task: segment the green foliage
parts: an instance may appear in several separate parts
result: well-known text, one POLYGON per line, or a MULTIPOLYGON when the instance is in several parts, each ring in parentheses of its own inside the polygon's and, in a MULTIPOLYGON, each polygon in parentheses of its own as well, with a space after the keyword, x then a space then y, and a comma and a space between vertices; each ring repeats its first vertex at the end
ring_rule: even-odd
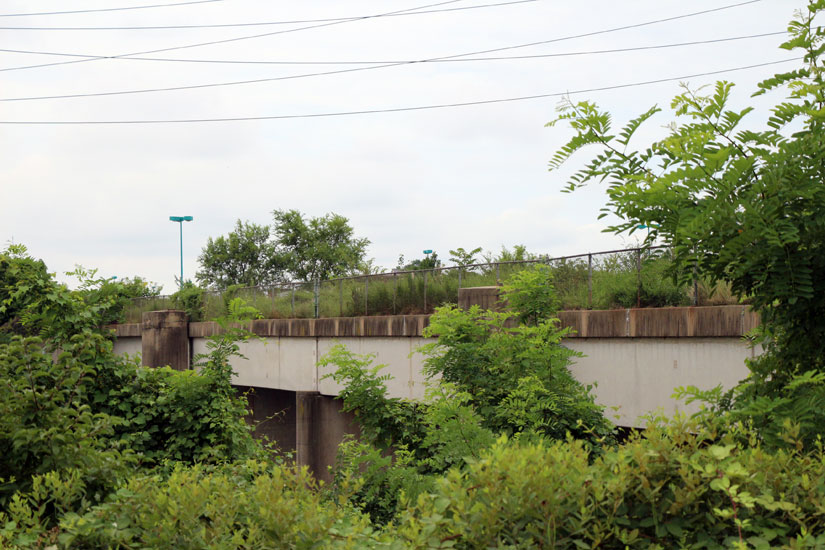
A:
POLYGON ((420 351, 426 355, 425 371, 430 379, 439 378, 444 382, 454 384, 472 398, 472 404, 484 420, 483 425, 494 432, 510 435, 525 432, 551 438, 564 438, 568 432, 597 444, 612 432, 612 428, 586 387, 574 379, 568 368, 571 358, 580 354, 561 345, 562 339, 570 329, 559 329, 556 318, 543 319, 534 326, 521 325, 513 327, 509 321, 515 314, 484 311, 475 305, 466 311, 450 306, 444 306, 431 319, 424 336, 437 336, 438 342, 421 346, 420 351))
POLYGON ((570 358, 578 354, 559 344, 569 330, 560 330, 552 308, 556 301, 546 268, 536 268, 513 280, 511 288, 519 304, 531 307, 528 317, 536 324, 512 326, 513 314, 480 310, 476 305, 467 312, 448 305, 438 309, 431 319, 424 336, 438 338, 437 342, 423 346, 419 351, 425 354, 425 372, 431 385, 423 402, 388 397, 385 383, 390 377, 379 374, 384 365, 372 366, 372 357, 358 357, 339 344, 319 362, 323 366, 336 366, 336 371, 328 376, 344 387, 338 392, 346 410, 355 413, 362 428, 361 442, 349 442, 340 449, 335 481, 356 487, 348 497, 377 522, 385 523, 395 516, 404 498, 413 498, 432 487, 433 476, 477 460, 482 450, 492 445, 498 433, 526 440, 563 439, 571 435, 586 440, 591 449, 611 440, 612 428, 586 388, 574 379, 568 369, 570 358))
POLYGON ((475 256, 482 251, 481 247, 468 251, 461 247, 460 247, 455 250, 450 250, 450 261, 453 262, 456 266, 463 267, 477 263, 475 256))
POLYGON ((422 474, 413 455, 404 444, 394 447, 392 452, 383 451, 370 443, 347 437, 339 446, 337 452, 332 484, 328 492, 333 498, 343 499, 362 512, 368 515, 375 525, 385 525, 391 522, 397 514, 401 497, 416 496, 431 489, 434 484, 434 479, 431 475, 422 474))
POLYGON ((427 255, 423 258, 419 258, 405 264, 403 254, 399 258, 399 263, 398 270, 408 271, 423 270, 430 270, 438 268, 442 266, 442 262, 438 257, 437 251, 427 255))
POLYGON ((502 289, 508 304, 513 310, 519 312, 519 321, 524 324, 534 326, 543 320, 552 318, 559 309, 560 303, 553 284, 553 273, 550 267, 542 264, 535 264, 530 267, 511 276, 507 283, 502 289))
POLYGON ((285 263, 285 268, 299 280, 308 281, 346 275, 352 272, 356 272, 363 261, 370 241, 365 238, 356 238, 347 218, 337 214, 330 213, 322 217, 305 219, 298 210, 275 210, 273 214, 275 222, 272 229, 279 255, 285 263))
POLYGON ((598 285, 594 285, 594 301, 603 308, 661 307, 689 305, 689 297, 686 291, 686 283, 674 280, 673 273, 674 266, 668 256, 653 252, 641 255, 641 270, 637 272, 635 253, 630 253, 614 256, 602 265, 600 275, 608 275, 599 277, 598 285))
POLYGON ((125 321, 126 310, 136 298, 153 298, 160 295, 161 287, 140 277, 119 279, 95 278, 96 270, 87 271, 79 267, 70 274, 78 277, 81 283, 78 291, 85 302, 90 305, 98 304, 107 306, 102 312, 102 324, 110 324, 121 323, 125 321))
POLYGON ((803 67, 762 81, 756 95, 781 88, 787 99, 775 105, 765 126, 760 129, 743 129, 740 124, 752 109, 729 108, 733 84, 719 81, 708 96, 687 88, 670 103, 679 123, 672 123, 668 136, 637 151, 627 147, 636 129, 659 109, 652 109, 613 134, 610 116, 590 103, 565 103, 556 122, 568 122, 576 134, 550 161, 553 170, 579 149, 593 144, 601 151, 569 180, 569 191, 594 180, 606 182, 609 201, 603 212, 615 214, 621 220, 610 230, 631 233, 640 225, 648 226, 647 245, 659 239, 671 247, 675 275, 686 284, 695 271, 711 285, 725 281, 735 295, 746 297, 762 317, 764 355, 749 363, 751 374, 746 386, 736 394, 734 407, 754 414, 758 422, 820 402, 810 392, 798 390, 813 387, 809 381, 797 387, 798 376, 808 371, 825 372, 825 362, 820 343, 825 337, 825 186, 825 145, 821 138, 825 125, 822 115, 825 93, 821 56, 825 30, 813 21, 825 8, 825 3, 811 1, 789 25, 790 39, 781 46, 788 50, 801 49, 804 53, 803 67), (785 400, 799 398, 800 402, 791 405, 785 400))
POLYGON ((805 50, 804 67, 767 80, 760 85, 761 92, 782 87, 788 92, 787 100, 775 106, 765 128, 758 130, 743 130, 739 124, 752 109, 735 110, 728 107, 733 84, 719 81, 710 95, 704 96, 688 88, 670 104, 680 123, 671 125, 669 136, 640 150, 628 150, 628 143, 638 126, 658 110, 654 108, 630 123, 616 135, 612 132, 610 116, 589 103, 565 103, 558 121, 567 121, 577 134, 552 158, 551 169, 556 168, 576 151, 588 145, 596 145, 601 151, 569 181, 571 190, 593 180, 606 181, 609 201, 604 211, 617 215, 621 221, 611 229, 617 232, 632 232, 640 223, 651 229, 645 243, 660 239, 671 247, 678 275, 686 282, 694 267, 711 282, 728 281, 736 294, 748 296, 771 330, 771 351, 780 358, 769 371, 755 373, 769 388, 783 385, 795 373, 813 367, 821 371, 825 364, 816 344, 825 337, 825 254, 821 253, 825 236, 825 190, 822 186, 825 148, 821 140, 823 121, 820 110, 825 98, 820 46, 825 30, 812 24, 814 18, 823 8, 814 1, 789 25, 790 39, 782 48, 805 50))
POLYGON ((153 548, 234 550, 239 549, 283 548, 300 549, 323 548, 359 549, 376 547, 378 538, 373 532, 367 519, 343 503, 323 502, 314 481, 305 471, 250 461, 215 469, 200 466, 176 467, 168 478, 156 476, 135 476, 107 502, 82 515, 72 514, 65 516, 61 524, 60 543, 78 549, 118 548, 123 550, 153 548))
POLYGON ((388 397, 385 382, 390 379, 390 375, 380 375, 380 371, 387 365, 372 366, 372 356, 359 356, 351 352, 343 345, 337 344, 318 361, 321 367, 335 366, 336 370, 326 376, 343 386, 339 392, 339 397, 343 402, 344 410, 352 412, 357 416, 364 438, 383 449, 400 444, 415 448, 419 447, 424 435, 421 417, 422 412, 420 404, 409 400, 388 397))
MULTIPOLYGON (((676 388, 674 397, 685 400, 688 404, 699 401, 703 407, 692 416, 706 422, 722 414, 729 422, 749 423, 759 433, 761 441, 768 447, 812 447, 822 439, 822 427, 825 422, 825 373, 811 370, 795 376, 785 385, 768 395, 761 394, 760 384, 746 380, 733 389, 724 392, 720 385, 710 390, 701 390, 694 386, 676 388)), ((776 361, 776 356, 769 356, 750 361, 766 362, 776 361)))
POLYGON ((277 255, 275 243, 270 240, 270 227, 237 220, 234 230, 225 237, 209 238, 198 259, 200 268, 196 275, 196 279, 201 285, 216 289, 221 289, 233 285, 253 286, 275 284, 283 280, 285 267, 281 258, 277 255))
POLYGON ((201 284, 214 289, 221 289, 235 285, 242 286, 271 286, 286 281, 289 275, 303 281, 311 281, 317 278, 324 279, 367 270, 371 272, 377 269, 369 262, 365 262, 366 247, 370 244, 368 239, 356 238, 346 218, 332 212, 322 217, 305 219, 302 213, 296 210, 275 210, 273 214, 275 223, 270 227, 237 220, 235 230, 225 237, 210 238, 199 257, 200 267, 196 277, 201 284))
POLYGON ((821 445, 806 452, 767 452, 756 444, 754 434, 735 425, 712 427, 676 420, 670 424, 655 422, 641 435, 633 435, 629 441, 593 459, 580 441, 516 443, 502 439, 463 470, 453 469, 437 482, 435 491, 420 495, 399 518, 397 532, 409 548, 539 548, 544 547, 626 549, 675 548, 820 548, 825 542, 825 505, 820 495, 825 488, 825 469, 821 445))
POLYGON ((47 271, 44 262, 28 257, 25 246, 15 245, 0 254, 0 333, 0 342, 7 341, 13 334, 29 336, 38 335, 44 338, 46 345, 51 346, 54 342, 67 340, 74 334, 90 334, 99 332, 101 325, 122 317, 123 309, 128 302, 124 290, 132 287, 107 286, 109 280, 95 278, 96 270, 87 271, 78 266, 74 272, 66 273, 79 279, 78 291, 70 291, 63 285, 57 283, 47 271))
POLYGON ((179 309, 185 311, 191 321, 195 322, 204 320, 204 313, 205 291, 190 281, 186 281, 178 291, 171 295, 172 308, 179 309))
MULTIPOLYGON (((0 332, 6 335, 15 334, 24 335, 37 333, 33 328, 23 328, 22 314, 37 298, 38 294, 37 290, 49 279, 46 266, 41 260, 35 260, 28 255, 24 245, 11 245, 0 254, 0 332)), ((4 336, 0 334, 0 342, 4 336)))
POLYGON ((101 498, 130 464, 130 453, 122 454, 120 445, 110 445, 108 438, 120 420, 94 410, 88 405, 87 394, 96 374, 94 367, 100 355, 111 352, 111 344, 99 335, 79 334, 61 343, 61 352, 54 357, 44 346, 41 338, 13 336, 8 344, 0 344, 0 378, 3 382, 3 389, 0 393, 0 471, 5 479, 0 486, 0 512, 9 506, 16 492, 26 493, 31 490, 37 476, 55 472, 61 476, 77 470, 88 492, 90 500, 101 498))
MULTIPOLYGON (((179 462, 219 462, 263 456, 263 450, 252 438, 244 419, 246 402, 231 386, 230 356, 238 354, 238 342, 249 335, 225 321, 223 332, 208 343, 209 353, 195 358, 199 372, 141 368, 136 361, 116 356, 103 325, 117 300, 99 287, 88 271, 77 269, 83 283, 77 292, 56 283, 43 269, 13 271, 33 264, 25 258, 11 258, 9 272, 28 274, 14 280, 5 303, 15 305, 20 328, 39 331, 44 337, 24 337, 6 333, 6 343, 0 343, 0 377, 4 388, 0 395, 0 547, 42 547, 53 541, 59 516, 84 510, 103 499, 137 467, 142 468, 179 462)), ((237 320, 250 312, 239 301, 233 308, 237 320)))
POLYGON ((504 246, 503 246, 498 254, 494 254, 493 252, 487 252, 483 254, 484 261, 488 263, 515 262, 532 260, 537 259, 537 255, 529 252, 525 245, 517 244, 511 250, 504 246))
POLYGON ((93 408, 121 420, 114 430, 114 440, 135 452, 142 466, 160 465, 165 461, 200 462, 217 462, 255 456, 259 450, 244 419, 247 409, 246 400, 236 395, 231 385, 228 359, 232 353, 222 349, 213 349, 210 355, 200 358, 198 363, 199 371, 175 371, 169 368, 144 368, 133 362, 124 362, 109 370, 98 374, 93 395, 93 408))

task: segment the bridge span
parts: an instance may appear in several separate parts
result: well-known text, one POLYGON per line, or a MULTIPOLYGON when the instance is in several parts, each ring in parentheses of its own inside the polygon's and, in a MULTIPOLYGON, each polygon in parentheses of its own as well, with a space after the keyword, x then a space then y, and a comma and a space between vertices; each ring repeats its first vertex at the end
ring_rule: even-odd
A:
MULTIPOLYGON (((296 451, 297 462, 308 465, 321 477, 325 477, 327 465, 333 462, 337 445, 345 433, 358 433, 357 423, 352 416, 342 413, 336 396, 340 388, 330 379, 323 378, 327 371, 317 361, 337 342, 360 354, 374 354, 376 364, 387 364, 385 372, 393 377, 386 385, 391 396, 415 399, 424 397, 423 357, 415 350, 428 340, 422 334, 429 321, 428 314, 366 317, 314 319, 267 319, 247 322, 251 331, 259 337, 241 345, 241 351, 247 359, 233 358, 234 383, 241 390, 254 389, 248 396, 253 422, 281 413, 257 426, 256 435, 276 440, 281 448, 296 451)), ((658 409, 666 413, 695 410, 670 398, 674 387, 692 385, 708 389, 720 384, 730 388, 747 375, 745 360, 754 357, 760 350, 750 348, 741 337, 758 324, 758 316, 744 306, 699 307, 559 312, 561 323, 576 330, 563 344, 585 354, 570 367, 574 376, 584 383, 595 384, 596 401, 608 407, 608 416, 620 426, 640 427, 640 416, 658 409)), ((145 313, 142 323, 115 325, 115 352, 141 355, 143 365, 189 369, 193 355, 205 352, 207 339, 221 328, 214 322, 188 322, 182 311, 165 311, 145 313)))

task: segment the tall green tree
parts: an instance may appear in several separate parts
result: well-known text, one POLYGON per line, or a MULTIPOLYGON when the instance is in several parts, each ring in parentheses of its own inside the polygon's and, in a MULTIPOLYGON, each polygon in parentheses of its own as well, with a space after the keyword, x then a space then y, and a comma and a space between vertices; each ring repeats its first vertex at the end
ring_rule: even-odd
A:
POLYGON ((285 268, 298 279, 308 281, 346 275, 358 270, 364 259, 367 246, 371 243, 368 239, 354 237, 354 231, 346 217, 331 212, 321 217, 307 218, 299 211, 293 210, 275 210, 273 214, 275 223, 272 228, 278 255, 284 263, 285 268))
POLYGON ((202 285, 215 288, 225 288, 231 285, 240 285, 249 286, 275 284, 285 278, 283 258, 278 255, 275 243, 270 238, 270 227, 238 220, 233 231, 226 236, 220 236, 215 239, 209 238, 198 259, 201 268, 196 275, 197 281, 202 285))
POLYGON ((774 106, 765 125, 751 120, 746 128, 741 123, 753 108, 734 109, 729 107, 733 83, 718 82, 709 96, 688 87, 670 103, 676 119, 665 138, 641 147, 629 145, 638 127, 661 110, 655 106, 615 131, 609 114, 590 102, 563 103, 559 118, 549 124, 568 123, 576 135, 551 158, 550 169, 555 170, 580 149, 593 146, 597 155, 571 177, 567 189, 572 191, 592 181, 606 182, 609 201, 602 212, 617 215, 620 221, 609 230, 632 233, 640 224, 649 228, 644 244, 662 241, 672 248, 677 277, 690 278, 694 269, 713 281, 728 281, 734 292, 749 298, 762 317, 767 337, 767 354, 751 364, 752 376, 749 391, 752 397, 783 395, 791 380, 805 371, 825 372, 825 358, 820 349, 825 337, 825 124, 825 86, 823 58, 825 31, 812 22, 825 8, 824 0, 811 1, 789 24, 790 39, 780 46, 786 50, 802 50, 802 66, 763 81, 754 95, 784 92, 786 98, 774 106))

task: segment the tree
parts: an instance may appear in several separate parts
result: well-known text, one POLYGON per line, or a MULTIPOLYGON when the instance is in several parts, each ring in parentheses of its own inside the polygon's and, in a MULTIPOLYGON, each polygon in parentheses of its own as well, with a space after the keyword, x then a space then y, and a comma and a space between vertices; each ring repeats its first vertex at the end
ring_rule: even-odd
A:
POLYGON ((237 220, 234 230, 225 237, 221 236, 215 239, 209 238, 198 259, 201 269, 196 273, 196 278, 200 284, 215 288, 225 288, 231 285, 239 285, 250 286, 274 284, 284 279, 284 267, 283 260, 276 252, 276 246, 270 239, 270 227, 237 220))
POLYGON ((442 267, 442 263, 436 252, 427 255, 423 258, 417 259, 405 264, 403 254, 399 256, 398 265, 398 270, 405 270, 403 271, 419 270, 434 269, 442 267))
POLYGON ((275 222, 272 228, 278 256, 286 269, 298 279, 306 281, 342 276, 358 270, 364 259, 370 241, 365 238, 356 238, 347 218, 334 213, 329 213, 322 217, 304 219, 303 213, 294 210, 277 210, 273 212, 275 222))
POLYGON ((491 252, 487 252, 482 255, 485 262, 489 263, 506 262, 513 262, 537 259, 538 255, 528 252, 525 245, 517 244, 511 250, 503 246, 498 254, 491 252))
POLYGON ((571 177, 567 189, 571 191, 594 180, 606 182, 609 201, 602 212, 616 214, 621 220, 609 230, 632 233, 641 224, 651 229, 643 242, 648 245, 660 240, 672 248, 676 277, 691 278, 694 269, 714 281, 729 281, 733 291, 749 298, 762 317, 768 353, 750 364, 752 374, 747 392, 751 397, 783 395, 791 380, 804 371, 825 371, 825 358, 820 349, 825 336, 825 128, 825 82, 821 60, 825 30, 812 24, 816 15, 825 9, 824 0, 815 0, 789 24, 790 39, 780 46, 785 50, 800 49, 804 51, 803 66, 763 81, 754 96, 781 89, 788 91, 786 99, 774 106, 764 128, 741 129, 741 122, 752 110, 751 106, 738 111, 728 107, 733 84, 719 81, 708 97, 686 86, 670 105, 680 122, 671 124, 668 137, 639 149, 628 146, 638 127, 661 110, 653 107, 614 133, 610 116, 589 102, 564 102, 559 118, 550 123, 568 122, 576 135, 551 158, 550 170, 556 169, 578 150, 592 145, 600 149, 594 158, 571 177))
POLYGON ((464 247, 460 247, 455 250, 450 250, 450 260, 457 266, 462 267, 474 264, 476 263, 475 255, 481 252, 483 248, 479 247, 469 251, 465 251, 464 247))

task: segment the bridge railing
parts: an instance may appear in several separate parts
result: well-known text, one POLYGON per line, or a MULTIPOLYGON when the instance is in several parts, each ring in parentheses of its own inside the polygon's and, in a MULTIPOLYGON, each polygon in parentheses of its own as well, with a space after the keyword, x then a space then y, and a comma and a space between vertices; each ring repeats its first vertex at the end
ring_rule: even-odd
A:
MULTIPOLYGON (((238 297, 257 309, 266 318, 301 318, 430 313, 438 306, 458 302, 458 290, 462 288, 503 284, 515 273, 536 264, 550 266, 554 276, 554 284, 563 309, 600 309, 697 305, 714 305, 741 303, 725 286, 711 287, 703 281, 694 278, 693 284, 677 284, 669 274, 671 264, 669 248, 663 247, 611 250, 557 257, 542 256, 526 260, 479 263, 461 266, 447 266, 421 270, 402 270, 373 274, 357 275, 313 282, 287 282, 275 285, 236 288, 204 292, 197 317, 209 319, 225 315, 230 301, 238 297)), ((132 321, 139 320, 140 312, 182 306, 167 296, 136 300, 127 316, 132 321)))

